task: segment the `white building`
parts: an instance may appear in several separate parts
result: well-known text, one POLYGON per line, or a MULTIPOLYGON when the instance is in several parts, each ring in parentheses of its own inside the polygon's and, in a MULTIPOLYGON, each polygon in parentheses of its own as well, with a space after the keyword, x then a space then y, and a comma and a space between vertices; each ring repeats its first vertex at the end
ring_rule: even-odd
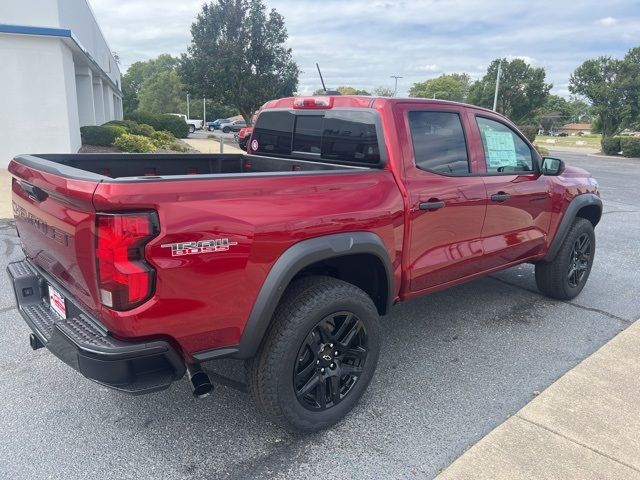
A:
POLYGON ((81 147, 80 126, 97 125, 122 117, 121 75, 117 64, 89 5, 86 0, 0 0, 0 168, 7 166, 11 158, 20 153, 75 153, 81 147))

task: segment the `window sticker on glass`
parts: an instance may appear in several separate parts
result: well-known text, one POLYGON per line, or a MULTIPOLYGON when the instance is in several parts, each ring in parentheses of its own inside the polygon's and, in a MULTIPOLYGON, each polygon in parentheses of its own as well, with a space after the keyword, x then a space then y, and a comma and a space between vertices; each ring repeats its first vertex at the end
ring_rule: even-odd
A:
POLYGON ((495 168, 509 166, 518 166, 515 146, 513 136, 510 132, 502 132, 484 128, 482 132, 485 142, 487 156, 487 160, 489 168, 495 168))

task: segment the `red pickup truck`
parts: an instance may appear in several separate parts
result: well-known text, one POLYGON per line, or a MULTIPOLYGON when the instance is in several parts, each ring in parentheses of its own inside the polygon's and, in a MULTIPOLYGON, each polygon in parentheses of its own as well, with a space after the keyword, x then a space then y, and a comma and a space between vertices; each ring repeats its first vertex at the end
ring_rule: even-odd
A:
POLYGON ((579 294, 588 279, 595 253, 594 229, 602 215, 597 183, 586 171, 540 155, 509 120, 489 110, 451 102, 415 99, 328 96, 287 98, 268 102, 260 111, 246 154, 208 155, 28 155, 16 157, 10 164, 15 222, 26 258, 8 267, 20 313, 32 331, 31 348, 45 347, 83 375, 101 384, 135 394, 162 389, 188 373, 196 397, 208 394, 213 387, 201 364, 221 358, 246 359, 247 387, 261 409, 273 420, 295 431, 314 431, 334 424, 353 407, 373 377, 380 349, 380 319, 397 303, 525 262, 534 263, 538 288, 549 297, 567 300, 579 294))

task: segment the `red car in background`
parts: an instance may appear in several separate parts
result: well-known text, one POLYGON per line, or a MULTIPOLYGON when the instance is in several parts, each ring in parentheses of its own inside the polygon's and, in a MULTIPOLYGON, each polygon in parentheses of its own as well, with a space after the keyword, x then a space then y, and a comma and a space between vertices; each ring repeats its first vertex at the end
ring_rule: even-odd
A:
POLYGON ((253 131, 253 127, 246 127, 241 129, 238 133, 234 135, 234 139, 242 150, 247 150, 247 146, 248 142, 251 137, 253 131))

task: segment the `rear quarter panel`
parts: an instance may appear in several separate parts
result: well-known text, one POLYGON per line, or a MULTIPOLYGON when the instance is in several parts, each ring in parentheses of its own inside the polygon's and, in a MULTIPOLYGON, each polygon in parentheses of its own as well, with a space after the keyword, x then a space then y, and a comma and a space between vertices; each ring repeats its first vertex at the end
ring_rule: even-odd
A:
POLYGON ((146 246, 146 258, 157 270, 156 294, 150 301, 132 311, 119 313, 104 309, 101 318, 115 334, 125 338, 153 336, 163 334, 175 339, 187 354, 237 344, 260 289, 272 265, 285 250, 299 241, 324 235, 344 232, 367 231, 377 234, 386 246, 393 265, 396 287, 400 284, 400 268, 403 233, 403 202, 393 177, 389 170, 363 171, 323 174, 295 174, 270 177, 245 175, 240 179, 204 179, 126 183, 101 183, 95 192, 94 203, 97 211, 140 210, 153 209, 158 211, 162 233, 146 246), (161 245, 224 238, 237 243, 226 251, 177 257, 161 245))

